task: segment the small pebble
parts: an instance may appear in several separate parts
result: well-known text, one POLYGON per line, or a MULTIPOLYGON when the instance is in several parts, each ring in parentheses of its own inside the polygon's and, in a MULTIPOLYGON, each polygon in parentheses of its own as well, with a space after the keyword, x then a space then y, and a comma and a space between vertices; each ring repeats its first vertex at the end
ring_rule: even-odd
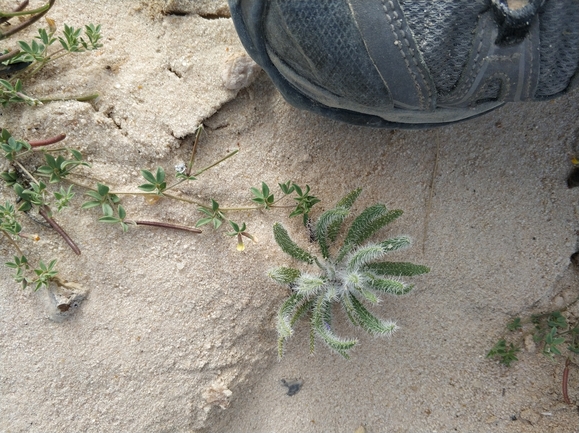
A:
POLYGON ((282 385, 288 388, 287 394, 288 396, 292 396, 299 392, 303 384, 303 381, 298 379, 288 380, 282 379, 281 381, 282 385))

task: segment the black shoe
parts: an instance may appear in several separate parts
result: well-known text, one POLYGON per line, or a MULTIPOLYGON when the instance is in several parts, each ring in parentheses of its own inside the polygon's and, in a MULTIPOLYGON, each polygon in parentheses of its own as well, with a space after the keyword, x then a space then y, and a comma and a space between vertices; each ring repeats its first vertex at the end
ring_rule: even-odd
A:
POLYGON ((558 96, 579 84, 579 0, 529 0, 527 5, 515 11, 502 0, 229 0, 233 20, 243 45, 254 60, 263 67, 285 98, 294 106, 354 124, 395 128, 421 128, 447 124, 477 116, 509 102, 543 100, 558 96))

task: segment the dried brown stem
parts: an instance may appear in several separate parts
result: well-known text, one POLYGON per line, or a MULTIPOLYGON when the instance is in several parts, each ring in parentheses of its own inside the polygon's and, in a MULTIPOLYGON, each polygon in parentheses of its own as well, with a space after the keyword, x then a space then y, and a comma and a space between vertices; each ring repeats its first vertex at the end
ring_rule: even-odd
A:
POLYGON ((67 135, 63 134, 62 134, 57 135, 57 136, 41 140, 37 140, 29 141, 29 144, 33 147, 40 147, 50 145, 56 143, 65 139, 67 135))
POLYGON ((47 206, 41 206, 39 209, 39 213, 50 225, 66 242, 77 255, 81 255, 81 251, 75 243, 63 229, 49 216, 49 210, 47 206))
POLYGON ((137 221, 124 221, 127 223, 133 223, 137 225, 142 225, 158 227, 173 229, 191 232, 194 233, 203 233, 200 229, 168 223, 163 222, 147 221, 139 220, 137 221))
POLYGON ((0 62, 2 62, 10 59, 13 57, 14 57, 20 53, 20 50, 16 49, 12 49, 12 50, 5 54, 0 56, 0 62))

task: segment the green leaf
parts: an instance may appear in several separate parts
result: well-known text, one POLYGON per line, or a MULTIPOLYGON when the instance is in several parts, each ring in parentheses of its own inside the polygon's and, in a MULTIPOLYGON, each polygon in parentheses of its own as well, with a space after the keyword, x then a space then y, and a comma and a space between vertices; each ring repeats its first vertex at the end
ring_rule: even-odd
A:
POLYGON ((118 223, 122 221, 120 219, 113 216, 103 216, 98 219, 99 222, 108 223, 118 223))
POLYGON ((520 348, 516 347, 511 342, 508 347, 505 339, 501 339, 495 344, 491 350, 487 353, 486 357, 489 358, 493 357, 498 358, 501 363, 510 368, 511 363, 518 360, 516 355, 520 350, 520 348))
POLYGON ((336 205, 336 207, 343 207, 347 209, 350 209, 353 204, 359 196, 361 194, 362 190, 361 188, 357 188, 349 193, 339 201, 336 205))
POLYGON ((151 184, 143 184, 138 186, 139 189, 145 192, 149 192, 152 193, 156 191, 157 189, 155 185, 151 184))
POLYGON ((274 238, 283 251, 292 257, 298 260, 311 264, 314 262, 315 258, 309 253, 299 247, 296 243, 292 241, 284 227, 279 223, 273 225, 274 238))
POLYGON ((84 203, 81 206, 82 209, 89 209, 100 205, 102 203, 99 201, 88 201, 84 203))
POLYGON ((210 223, 214 220, 213 219, 212 217, 208 218, 203 218, 197 221, 195 225, 195 227, 200 227, 210 223))
POLYGON ((363 268, 364 271, 368 271, 381 276, 413 276, 428 273, 431 269, 426 266, 413 264, 408 262, 380 262, 378 263, 372 263, 366 264, 363 268))
POLYGON ((328 347, 347 359, 349 358, 349 352, 357 343, 357 339, 346 339, 338 336, 332 331, 330 323, 331 319, 331 303, 327 302, 324 297, 323 292, 317 299, 312 312, 312 327, 317 335, 328 347))
POLYGON ((506 325, 508 330, 510 331, 514 331, 522 328, 521 322, 521 318, 519 317, 518 317, 514 319, 506 325))
MULTIPOLYGON (((97 188, 98 194, 102 197, 106 196, 109 192, 110 188, 108 186, 98 183, 97 184, 97 188)), ((89 196, 92 191, 91 192, 87 192, 87 196, 88 194, 89 196)), ((96 197, 94 198, 98 198, 100 197, 96 197)))
POLYGON ((297 293, 293 293, 283 302, 278 311, 276 328, 278 333, 278 355, 280 359, 283 355, 284 347, 284 341, 293 334, 293 330, 292 315, 295 316, 294 312, 296 308, 304 299, 303 295, 297 293))
POLYGON ((150 171, 146 170, 141 170, 140 172, 143 177, 150 183, 154 185, 156 183, 156 179, 155 177, 150 171))
POLYGON ((165 172, 163 168, 158 166, 155 179, 157 184, 161 184, 164 182, 165 178, 165 172))

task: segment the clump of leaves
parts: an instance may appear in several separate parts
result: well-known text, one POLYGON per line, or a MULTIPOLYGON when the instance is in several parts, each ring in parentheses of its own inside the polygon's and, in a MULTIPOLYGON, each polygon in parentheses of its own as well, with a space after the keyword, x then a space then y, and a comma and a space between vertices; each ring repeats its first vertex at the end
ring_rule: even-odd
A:
POLYGON ((513 345, 513 343, 509 343, 508 346, 505 339, 501 339, 494 345, 492 349, 488 352, 487 357, 494 357, 498 359, 500 363, 508 367, 510 366, 512 362, 517 361, 516 353, 520 352, 520 348, 513 345))
POLYGON ((515 334, 518 338, 510 340, 516 340, 507 345, 506 339, 501 339, 487 354, 488 358, 495 358, 501 363, 507 366, 518 359, 513 355, 520 351, 525 336, 531 334, 534 342, 538 344, 543 354, 551 358, 557 355, 562 355, 563 347, 571 354, 579 355, 579 323, 569 322, 562 313, 562 310, 558 310, 542 314, 533 315, 525 320, 523 320, 519 317, 515 318, 507 324, 507 329, 512 332, 517 331, 525 331, 515 334), (502 347, 510 350, 502 351, 496 349, 502 347))
POLYGON ((511 334, 510 343, 504 338, 499 340, 487 354, 486 358, 495 358, 502 364, 508 367, 517 360, 516 353, 520 352, 522 343, 526 336, 532 335, 533 341, 539 345, 542 353, 552 359, 556 356, 566 356, 566 361, 562 376, 562 393, 565 403, 571 404, 568 392, 569 367, 573 364, 572 359, 576 359, 579 354, 579 322, 573 316, 565 317, 564 312, 570 307, 579 301, 577 298, 563 309, 541 314, 533 315, 526 319, 516 318, 506 325, 511 334), (515 331, 520 331, 515 334, 516 338, 511 337, 515 331))
POLYGON ((300 318, 308 318, 310 325, 310 351, 314 351, 316 338, 347 359, 350 351, 356 344, 358 339, 338 337, 332 328, 333 306, 339 304, 352 324, 375 336, 390 336, 398 327, 393 321, 378 319, 364 306, 364 302, 379 304, 379 294, 402 295, 407 293, 414 287, 402 281, 401 277, 418 275, 430 272, 428 267, 405 262, 379 261, 389 254, 410 246, 411 240, 406 236, 393 237, 378 243, 363 244, 378 231, 402 215, 402 210, 389 210, 382 204, 370 206, 354 219, 346 234, 343 244, 335 254, 331 254, 332 245, 335 241, 352 205, 362 191, 358 189, 345 196, 334 208, 322 213, 315 225, 315 233, 321 252, 321 259, 298 246, 289 236, 285 228, 279 222, 273 227, 274 238, 283 251, 298 261, 317 265, 318 273, 305 272, 291 267, 279 267, 269 272, 269 276, 276 282, 290 287, 291 294, 280 307, 277 317, 278 345, 278 356, 283 356, 285 342, 293 334, 295 325, 300 318))
MULTIPOLYGON (((23 83, 29 78, 36 74, 49 63, 71 53, 80 53, 99 49, 102 45, 101 40, 101 25, 87 24, 83 29, 65 25, 60 37, 56 35, 57 27, 53 20, 46 18, 48 29, 40 28, 37 35, 29 42, 21 40, 17 42, 17 48, 9 49, 1 49, 0 54, 0 104, 5 106, 11 103, 25 103, 29 105, 39 105, 44 102, 54 100, 50 98, 38 98, 28 95, 23 88, 23 83), (57 44, 60 48, 54 48, 57 44)), ((5 39, 33 23, 46 14, 56 1, 51 0, 42 7, 31 10, 25 10, 28 1, 23 2, 15 11, 10 12, 0 11, 0 40, 5 39), (18 17, 29 17, 17 25, 9 25, 9 20, 18 17)), ((81 101, 85 101, 97 98, 96 94, 77 96, 64 99, 75 99, 81 101)))

